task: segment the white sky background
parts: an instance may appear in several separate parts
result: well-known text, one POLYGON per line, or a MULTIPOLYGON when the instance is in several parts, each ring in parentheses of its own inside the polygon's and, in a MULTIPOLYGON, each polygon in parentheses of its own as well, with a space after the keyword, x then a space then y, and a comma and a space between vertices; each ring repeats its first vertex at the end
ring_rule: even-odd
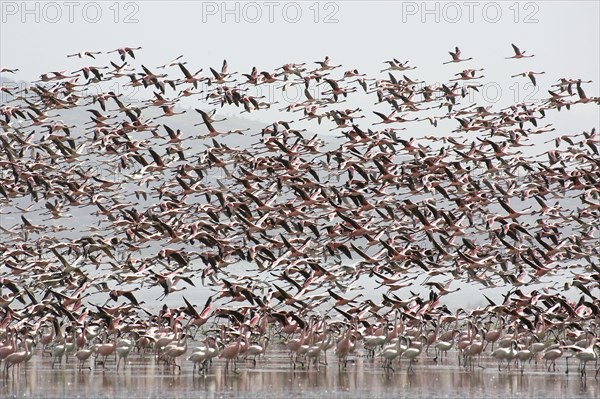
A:
MULTIPOLYGON (((223 59, 228 59, 231 71, 248 74, 253 66, 269 71, 287 62, 306 62, 311 69, 327 55, 343 67, 331 74, 338 79, 344 71, 355 68, 371 77, 388 78, 378 72, 386 66, 383 62, 394 57, 419 68, 405 73, 410 77, 430 83, 445 82, 465 68, 484 68, 483 93, 473 101, 504 106, 516 102, 549 97, 545 89, 562 77, 594 81, 584 86, 588 97, 599 95, 600 67, 600 1, 518 1, 487 2, 473 1, 437 2, 384 1, 230 2, 159 1, 41 2, 1 1, 0 67, 19 68, 19 73, 8 77, 30 81, 38 79, 41 73, 58 70, 73 71, 85 65, 107 65, 109 60, 117 59, 116 54, 98 56, 98 60, 69 58, 65 55, 85 50, 107 51, 126 46, 143 48, 130 63, 138 69, 141 63, 151 68, 165 63, 182 54, 191 73, 203 67, 203 76, 209 76, 209 66, 219 70, 223 59), (509 76, 530 70, 547 72, 538 77, 539 89, 532 88, 527 78, 509 76), (469 62, 444 65, 455 46, 460 46, 464 58, 473 57, 469 62), (535 57, 530 59, 508 60, 503 58, 513 55, 511 42, 535 57)), ((600 122, 598 107, 587 106, 569 113, 569 128, 588 130, 600 122)), ((247 116, 269 123, 283 117, 274 110, 247 116)), ((366 103, 365 96, 357 100, 363 108, 387 111, 390 107, 384 104, 374 109, 371 95, 366 103)), ((179 78, 181 73, 176 66, 168 71, 170 77, 179 78)), ((288 98, 302 100, 300 90, 292 90, 288 98)), ((199 106, 195 98, 182 106, 199 106)))
MULTIPOLYGON (((86 65, 107 65, 118 58, 116 54, 100 55, 95 59, 66 58, 67 54, 86 50, 106 52, 121 47, 143 47, 129 63, 139 71, 141 63, 158 73, 157 67, 182 54, 191 73, 203 68, 203 76, 210 76, 209 66, 219 70, 223 59, 227 59, 231 71, 249 74, 253 66, 270 72, 285 63, 306 62, 309 70, 318 66, 312 62, 331 56, 333 64, 344 66, 331 74, 339 79, 344 71, 356 68, 371 77, 388 79, 384 61, 396 58, 418 68, 404 73, 414 80, 424 80, 429 84, 446 82, 463 69, 484 67, 484 92, 472 102, 501 108, 516 102, 538 100, 548 97, 547 89, 561 77, 594 81, 583 86, 589 98, 600 94, 600 1, 415 2, 403 1, 213 2, 173 1, 43 2, 1 1, 0 50, 0 68, 20 68, 16 74, 2 75, 15 80, 33 81, 48 71, 74 71, 86 65), (455 46, 459 46, 464 58, 474 57, 473 61, 444 65, 455 46), (509 76, 529 70, 547 73, 538 77, 538 88, 533 88, 527 78, 509 76), (511 42, 535 57, 521 60, 504 59, 513 55, 511 42)), ((593 104, 580 104, 568 112, 555 113, 547 119, 558 129, 552 135, 579 133, 600 127, 600 108, 593 104)), ((375 95, 352 95, 347 107, 360 106, 369 117, 358 122, 361 127, 374 120, 371 111, 391 112, 388 104, 374 105, 375 95)), ((459 124, 446 120, 447 126, 434 129, 426 121, 409 127, 406 137, 434 134, 448 135, 459 124)), ((299 113, 291 115, 275 111, 287 104, 278 96, 280 103, 271 110, 243 114, 267 124, 279 119, 299 119, 299 113)), ((182 102, 182 106, 203 107, 196 97, 182 102)), ((179 78, 183 75, 176 66, 166 71, 170 78, 179 78)), ((223 112, 237 114, 239 110, 231 107, 223 112)), ((532 140, 547 141, 547 135, 532 140)), ((441 109, 436 113, 443 116, 447 109, 441 109)), ((144 90, 144 96, 152 95, 150 90, 144 90)), ((119 87, 122 92, 127 95, 127 88, 119 87)), ((393 72, 399 79, 402 73, 393 72)))

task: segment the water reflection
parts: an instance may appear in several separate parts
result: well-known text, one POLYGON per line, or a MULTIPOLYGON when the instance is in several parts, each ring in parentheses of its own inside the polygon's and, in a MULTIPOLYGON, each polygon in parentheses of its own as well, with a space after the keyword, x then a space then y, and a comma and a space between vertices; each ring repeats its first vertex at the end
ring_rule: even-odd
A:
POLYGON ((35 356, 27 366, 15 373, 2 374, 0 386, 0 397, 118 397, 129 398, 152 397, 191 398, 226 398, 230 397, 255 398, 305 397, 340 398, 372 397, 376 398, 419 397, 443 396, 452 398, 509 397, 577 397, 596 398, 600 396, 599 383, 593 377, 594 371, 588 374, 587 380, 580 378, 579 374, 564 375, 564 371, 553 373, 545 372, 543 367, 527 369, 523 376, 516 370, 499 372, 495 363, 490 358, 481 362, 486 367, 468 371, 455 364, 436 365, 429 359, 422 359, 414 368, 414 373, 408 373, 406 363, 396 364, 396 373, 385 373, 378 362, 358 357, 344 370, 340 370, 330 355, 329 366, 322 365, 319 370, 291 370, 285 353, 279 349, 272 352, 267 360, 260 360, 255 368, 242 362, 238 365, 238 373, 225 373, 223 361, 217 360, 207 375, 192 375, 192 364, 184 361, 181 373, 174 373, 150 357, 143 358, 132 356, 124 371, 116 373, 114 359, 108 359, 106 371, 98 364, 91 370, 78 371, 76 361, 71 358, 59 367, 51 369, 49 359, 35 356))

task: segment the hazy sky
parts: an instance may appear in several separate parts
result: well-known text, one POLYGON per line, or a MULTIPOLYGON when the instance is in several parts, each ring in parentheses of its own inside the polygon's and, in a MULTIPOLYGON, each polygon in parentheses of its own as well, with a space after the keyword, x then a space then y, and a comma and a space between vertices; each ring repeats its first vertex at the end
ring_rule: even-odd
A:
MULTIPOLYGON (((409 77, 432 83, 446 81, 465 68, 484 68, 484 89, 478 101, 505 106, 515 102, 547 97, 546 89, 560 77, 577 78, 595 81, 585 86, 588 96, 599 96, 600 66, 600 1, 509 1, 495 2, 461 1, 454 2, 364 1, 279 2, 275 1, 237 2, 156 1, 86 2, 71 1, 43 2, 1 1, 0 67, 19 68, 20 72, 10 78, 26 80, 38 79, 41 73, 57 70, 73 71, 84 65, 105 65, 116 58, 114 54, 93 59, 66 58, 66 55, 84 50, 107 51, 126 46, 143 48, 132 65, 139 68, 139 62, 150 67, 161 65, 182 54, 191 72, 203 68, 206 75, 210 66, 218 69, 226 57, 233 72, 248 73, 255 64, 260 70, 270 70, 289 62, 307 62, 310 69, 327 55, 345 70, 356 68, 370 76, 387 77, 379 73, 385 60, 396 58, 419 68, 406 72, 409 77), (514 74, 530 70, 547 72, 538 78, 540 89, 534 88, 526 78, 510 78, 514 74), (441 65, 450 58, 447 51, 460 46, 464 58, 474 57, 472 61, 457 64, 441 65), (518 60, 503 59, 513 54, 510 43, 514 43, 535 58, 518 60)), ((581 107, 572 114, 573 122, 585 128, 599 124, 598 107, 581 107)), ((291 91, 288 100, 300 99, 301 91, 291 91)), ((254 117, 270 121, 278 116, 267 114, 254 117)), ((181 75, 175 66, 168 74, 177 77, 181 75)))

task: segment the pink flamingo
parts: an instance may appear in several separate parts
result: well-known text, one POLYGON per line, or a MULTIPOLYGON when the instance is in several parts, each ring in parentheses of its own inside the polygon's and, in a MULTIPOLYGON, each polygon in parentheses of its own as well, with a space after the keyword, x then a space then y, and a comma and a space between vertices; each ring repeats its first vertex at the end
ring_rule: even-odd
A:
POLYGON ((115 352, 116 348, 116 341, 111 342, 113 343, 104 343, 95 345, 94 349, 98 356, 99 355, 103 357, 103 359, 102 363, 103 365, 103 369, 105 369, 106 360, 108 356, 112 355, 115 352))
POLYGON ((338 367, 343 366, 345 369, 347 365, 347 359, 348 355, 351 351, 352 347, 351 336, 353 328, 350 324, 347 329, 341 340, 338 341, 335 352, 338 359, 338 367))
MULTIPOLYGON (((21 364, 27 361, 31 358, 32 348, 30 352, 30 346, 33 343, 27 339, 23 342, 25 342, 25 350, 17 352, 15 351, 4 358, 5 364, 5 369, 7 375, 9 367, 21 364)), ((14 366, 12 372, 14 376, 14 366)))
POLYGON ((232 359, 234 362, 234 367, 233 372, 236 373, 237 367, 235 360, 239 354, 241 349, 241 342, 244 335, 241 331, 237 334, 239 335, 237 341, 224 347, 219 354, 219 358, 226 358, 225 373, 228 373, 229 363, 232 359))
POLYGON ((173 372, 176 365, 181 373, 181 366, 177 364, 177 358, 183 355, 187 352, 188 348, 187 343, 187 339, 188 335, 182 332, 179 339, 179 345, 175 345, 169 348, 165 353, 168 361, 172 359, 173 365, 173 372), (181 338, 183 338, 183 344, 181 344, 181 338))

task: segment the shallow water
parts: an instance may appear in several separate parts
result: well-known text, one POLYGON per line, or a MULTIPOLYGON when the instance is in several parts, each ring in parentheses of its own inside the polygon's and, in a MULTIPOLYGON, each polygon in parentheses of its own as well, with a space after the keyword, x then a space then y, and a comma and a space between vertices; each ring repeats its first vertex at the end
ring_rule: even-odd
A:
POLYGON ((431 398, 560 398, 571 397, 596 398, 600 396, 599 380, 594 378, 595 369, 593 364, 588 365, 588 377, 582 379, 577 370, 577 362, 572 359, 569 374, 565 375, 565 360, 559 363, 557 372, 549 372, 541 365, 527 364, 523 375, 516 369, 499 371, 494 359, 482 357, 481 366, 469 371, 458 365, 456 353, 450 353, 449 359, 440 364, 435 364, 430 356, 424 356, 415 364, 413 373, 408 372, 408 361, 395 362, 395 372, 384 372, 379 361, 359 356, 350 357, 351 361, 345 369, 340 369, 332 353, 328 353, 329 366, 321 365, 318 371, 314 368, 291 370, 286 351, 281 347, 269 348, 266 359, 260 359, 254 367, 251 361, 239 361, 237 373, 225 372, 225 361, 216 359, 206 375, 192 374, 193 364, 183 358, 178 360, 183 368, 174 372, 155 360, 152 355, 131 355, 124 370, 116 372, 114 357, 107 360, 106 370, 90 361, 91 370, 78 371, 76 359, 72 356, 59 367, 51 368, 51 357, 40 358, 38 352, 24 368, 1 374, 0 397, 61 398, 154 398, 290 398, 431 398))

